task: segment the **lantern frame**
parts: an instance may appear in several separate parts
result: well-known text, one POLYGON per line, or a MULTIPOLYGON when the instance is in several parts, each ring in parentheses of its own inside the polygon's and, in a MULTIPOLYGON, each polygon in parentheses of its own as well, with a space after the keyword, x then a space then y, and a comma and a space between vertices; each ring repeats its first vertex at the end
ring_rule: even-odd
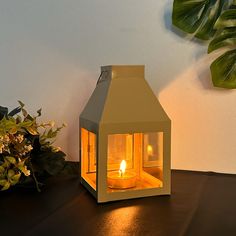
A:
POLYGON ((104 202, 126 199, 160 195, 168 195, 171 191, 170 166, 171 126, 171 122, 144 78, 144 66, 107 66, 101 68, 103 73, 88 103, 80 116, 80 123, 79 127, 80 137, 81 178, 81 182, 91 193, 95 197, 99 203, 104 202), (110 192, 108 191, 107 176, 108 170, 107 166, 108 144, 108 136, 114 134, 143 134, 149 132, 163 132, 163 178, 161 187, 155 187, 139 189, 127 189, 110 192), (144 106, 144 112, 141 105, 136 103, 136 109, 140 109, 140 117, 135 120, 132 116, 129 120, 129 106, 125 107, 125 102, 119 101, 116 92, 127 82, 125 81, 137 82, 132 89, 142 89, 142 85, 145 88, 143 97, 147 92, 147 96, 153 105, 150 104, 152 110, 148 110, 144 106), (95 135, 96 163, 96 180, 95 189, 83 175, 84 171, 83 167, 82 144, 82 128, 95 135), (109 103, 117 105, 121 112, 128 113, 125 117, 116 112, 109 103), (147 116, 142 116, 142 112, 148 113, 147 116), (116 94, 113 98, 111 94, 116 94))

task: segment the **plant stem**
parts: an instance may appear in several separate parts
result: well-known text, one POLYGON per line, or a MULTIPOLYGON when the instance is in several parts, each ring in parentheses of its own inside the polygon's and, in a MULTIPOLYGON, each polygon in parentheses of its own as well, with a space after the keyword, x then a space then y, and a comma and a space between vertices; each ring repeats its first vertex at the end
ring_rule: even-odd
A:
POLYGON ((33 178, 35 182, 36 188, 38 192, 41 192, 41 190, 39 186, 40 183, 38 182, 34 172, 32 164, 30 160, 29 159, 30 170, 31 168, 33 178))

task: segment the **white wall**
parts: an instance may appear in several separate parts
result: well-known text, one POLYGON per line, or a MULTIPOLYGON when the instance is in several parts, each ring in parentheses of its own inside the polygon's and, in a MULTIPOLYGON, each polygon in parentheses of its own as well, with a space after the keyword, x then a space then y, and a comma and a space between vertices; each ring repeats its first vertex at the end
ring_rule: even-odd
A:
POLYGON ((206 48, 194 42, 189 41, 177 35, 171 25, 171 16, 172 0, 150 0, 146 1, 128 0, 43 0, 39 1, 17 0, 2 1, 0 7, 0 105, 15 107, 18 99, 24 101, 32 112, 41 107, 43 108, 43 120, 54 119, 59 124, 65 121, 69 125, 62 133, 57 143, 62 146, 71 160, 78 160, 78 116, 93 90, 100 71, 100 66, 110 64, 146 64, 146 77, 155 92, 172 120, 172 168, 200 170, 209 170, 223 172, 236 173, 236 91, 212 88, 209 71, 209 64, 212 59, 205 56, 206 48))

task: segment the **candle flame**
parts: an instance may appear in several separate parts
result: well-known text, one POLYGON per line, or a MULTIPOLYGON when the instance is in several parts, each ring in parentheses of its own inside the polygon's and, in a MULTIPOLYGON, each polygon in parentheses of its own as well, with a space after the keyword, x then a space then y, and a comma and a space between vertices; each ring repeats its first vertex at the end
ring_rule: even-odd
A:
POLYGON ((122 160, 120 166, 120 170, 119 170, 121 178, 125 173, 126 167, 126 161, 124 160, 122 160))
POLYGON ((150 145, 148 145, 147 148, 147 154, 149 155, 153 155, 153 147, 150 145))

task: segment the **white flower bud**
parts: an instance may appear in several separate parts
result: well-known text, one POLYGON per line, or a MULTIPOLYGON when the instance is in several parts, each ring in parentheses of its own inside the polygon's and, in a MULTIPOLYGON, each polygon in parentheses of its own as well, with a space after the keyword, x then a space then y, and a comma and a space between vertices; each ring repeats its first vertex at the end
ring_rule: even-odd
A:
POLYGON ((0 143, 0 153, 2 153, 4 148, 4 144, 2 143, 0 143))
POLYGON ((30 145, 25 145, 24 147, 27 152, 29 152, 34 148, 30 145))
POLYGON ((20 143, 22 143, 24 139, 24 136, 20 134, 18 135, 17 136, 17 141, 20 143))
POLYGON ((52 151, 54 152, 58 152, 62 150, 61 149, 60 147, 52 147, 52 151))

